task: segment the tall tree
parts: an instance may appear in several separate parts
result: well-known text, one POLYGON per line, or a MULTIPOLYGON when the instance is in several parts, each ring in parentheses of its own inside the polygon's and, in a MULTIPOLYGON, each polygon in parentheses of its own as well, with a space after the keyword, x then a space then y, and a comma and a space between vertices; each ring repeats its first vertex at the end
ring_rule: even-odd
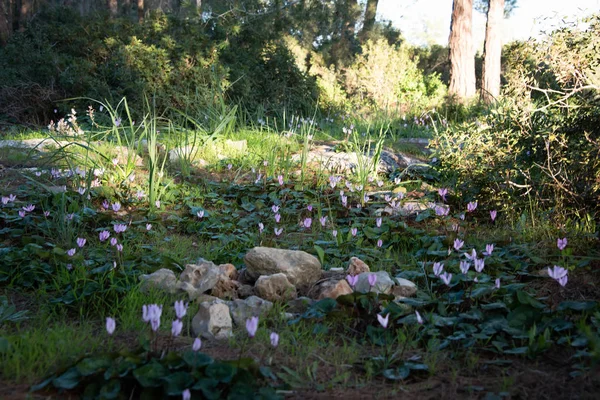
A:
POLYGON ((454 0, 453 5, 449 43, 450 51, 449 55, 450 61, 450 78, 449 93, 454 96, 460 101, 464 101, 474 97, 476 93, 475 78, 475 67, 474 52, 472 34, 472 20, 473 0, 454 0))
POLYGON ((0 0, 0 45, 4 45, 8 40, 12 32, 12 26, 13 0, 0 0))
POLYGON ((33 0, 21 0, 20 2, 19 13, 19 17, 18 22, 19 26, 19 30, 22 31, 25 29, 25 26, 28 18, 32 10, 33 2, 33 0))
POLYGON ((118 1, 116 0, 108 0, 108 6, 111 17, 116 17, 118 14, 118 1))
POLYGON ((137 0, 137 8, 138 22, 143 22, 145 13, 144 4, 144 0, 137 0))
POLYGON ((374 27, 375 23, 378 4, 379 0, 368 0, 366 6, 363 25, 362 29, 359 35, 360 42, 363 42, 367 40, 374 27))
POLYGON ((501 61, 502 43, 502 24, 505 10, 505 0, 490 0, 487 15, 486 32, 483 59, 481 97, 485 102, 490 103, 499 96, 500 92, 501 61))

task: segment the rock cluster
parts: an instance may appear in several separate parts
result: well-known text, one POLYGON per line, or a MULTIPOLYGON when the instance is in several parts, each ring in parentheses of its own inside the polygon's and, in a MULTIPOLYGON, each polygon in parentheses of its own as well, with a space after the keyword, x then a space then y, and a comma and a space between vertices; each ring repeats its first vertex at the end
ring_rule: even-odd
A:
POLYGON ((199 309, 192 322, 192 329, 195 335, 213 339, 224 339, 232 335, 233 326, 245 326, 245 320, 251 317, 263 315, 271 310, 274 302, 285 302, 287 306, 286 318, 291 318, 295 314, 302 314, 313 302, 327 298, 335 298, 356 292, 373 292, 393 295, 398 299, 415 295, 418 289, 413 282, 400 278, 393 279, 386 271, 371 272, 369 266, 357 257, 352 257, 346 270, 338 268, 323 272, 318 258, 303 251, 287 250, 263 247, 255 247, 248 252, 244 258, 245 268, 238 271, 232 264, 217 265, 201 258, 196 264, 188 264, 178 278, 170 269, 161 269, 151 274, 140 276, 143 291, 154 289, 163 290, 171 294, 186 293, 190 301, 199 302, 199 309), (357 281, 353 289, 346 279, 346 275, 357 276, 357 281), (298 297, 299 293, 306 293, 308 297, 298 297))

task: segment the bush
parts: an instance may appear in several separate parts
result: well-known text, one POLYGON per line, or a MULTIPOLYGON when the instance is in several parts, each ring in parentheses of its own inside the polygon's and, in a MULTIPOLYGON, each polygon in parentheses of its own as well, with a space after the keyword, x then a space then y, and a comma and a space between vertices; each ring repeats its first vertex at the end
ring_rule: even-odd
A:
POLYGON ((587 30, 561 29, 543 41, 514 44, 509 48, 510 61, 506 67, 506 83, 504 99, 477 123, 463 124, 443 132, 433 144, 443 172, 447 179, 457 183, 462 193, 470 199, 476 198, 483 202, 492 202, 491 206, 503 205, 508 210, 517 211, 532 204, 561 213, 579 215, 586 212, 598 215, 600 200, 600 111, 599 80, 600 62, 596 54, 600 48, 600 17, 593 17, 587 30))

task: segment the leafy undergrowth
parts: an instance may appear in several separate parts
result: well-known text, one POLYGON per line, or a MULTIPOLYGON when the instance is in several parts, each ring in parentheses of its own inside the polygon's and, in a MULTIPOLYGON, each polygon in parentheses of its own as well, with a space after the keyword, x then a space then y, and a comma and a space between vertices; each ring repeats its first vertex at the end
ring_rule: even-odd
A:
POLYGON ((474 202, 466 204, 450 191, 434 189, 419 178, 394 181, 399 172, 379 177, 369 172, 345 177, 303 167, 301 175, 275 158, 255 164, 217 165, 210 171, 191 169, 189 176, 154 182, 152 168, 128 167, 117 160, 101 169, 71 168, 21 172, 5 171, 0 216, 0 285, 8 300, 0 304, 0 356, 6 399, 21 394, 32 385, 45 397, 133 398, 180 396, 188 388, 194 398, 276 398, 348 397, 350 393, 368 397, 528 397, 586 398, 598 391, 597 364, 600 359, 599 259, 595 231, 532 226, 526 218, 513 222, 493 210, 483 210, 474 202), (419 289, 415 297, 395 299, 393 295, 358 293, 320 301, 290 321, 282 319, 283 304, 261 320, 256 335, 240 331, 227 343, 205 342, 201 353, 189 350, 190 343, 172 342, 190 336, 194 304, 185 316, 176 318, 169 306, 182 296, 140 292, 138 276, 164 267, 179 271, 199 258, 242 266, 244 253, 258 245, 307 251, 317 256, 326 270, 346 265, 350 256, 360 257, 375 271, 388 271, 392 277, 413 280, 419 289), (164 304, 163 321, 180 320, 183 326, 177 333, 165 323, 153 333, 162 347, 136 337, 145 329, 140 317, 143 304, 164 304), (116 331, 111 337, 103 328, 106 317, 116 319, 116 331), (279 334, 279 343, 270 344, 269 334, 279 334), (150 203, 152 182, 160 187, 150 203), (423 204, 419 212, 406 211, 423 204))

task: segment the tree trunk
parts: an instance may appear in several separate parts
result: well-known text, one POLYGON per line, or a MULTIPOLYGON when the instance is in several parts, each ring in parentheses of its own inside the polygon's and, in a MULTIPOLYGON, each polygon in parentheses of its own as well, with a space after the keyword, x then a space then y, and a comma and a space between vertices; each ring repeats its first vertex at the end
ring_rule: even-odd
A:
POLYGON ((450 54, 450 77, 449 94, 456 97, 461 102, 469 99, 475 96, 476 92, 475 79, 475 65, 472 34, 472 20, 473 0, 454 0, 453 5, 451 28, 449 40, 450 54))
POLYGON ((32 5, 32 0, 21 0, 21 3, 19 9, 19 15, 18 19, 19 31, 24 31, 26 23, 31 11, 32 5))
POLYGON ((378 0, 368 0, 366 7, 363 25, 362 29, 360 33, 360 41, 362 42, 366 41, 369 37, 370 32, 373 30, 375 23, 378 4, 378 0))
POLYGON ((108 7, 110 14, 111 17, 117 17, 118 13, 118 1, 116 0, 108 0, 108 7))
POLYGON ((137 6, 138 22, 141 23, 143 22, 144 18, 145 11, 144 8, 144 0, 137 0, 137 6))
POLYGON ((5 45, 7 42, 12 32, 12 0, 0 0, 0 45, 5 45))
POLYGON ((499 96, 500 92, 501 63, 502 41, 502 25, 504 14, 505 0, 490 0, 487 16, 486 33, 484 46, 481 97, 486 103, 490 103, 499 96))

